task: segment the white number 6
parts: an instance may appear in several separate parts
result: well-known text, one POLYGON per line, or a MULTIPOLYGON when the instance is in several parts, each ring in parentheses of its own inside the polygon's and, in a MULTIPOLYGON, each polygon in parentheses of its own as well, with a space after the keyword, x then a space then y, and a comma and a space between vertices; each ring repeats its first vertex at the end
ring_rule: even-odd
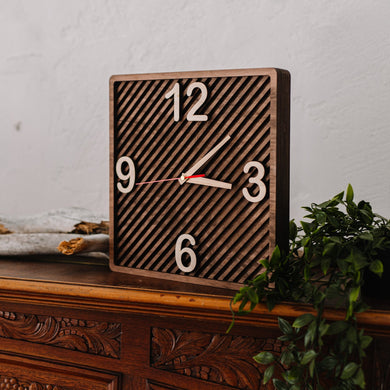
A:
POLYGON ((250 161, 245 165, 243 171, 247 174, 252 167, 256 168, 258 173, 255 177, 250 177, 249 182, 257 185, 259 189, 257 196, 252 196, 246 187, 242 191, 244 196, 248 201, 253 202, 260 202, 265 197, 266 193, 266 186, 262 180, 264 176, 265 172, 264 166, 260 162, 256 161, 250 161))
POLYGON ((176 242, 175 249, 175 258, 178 268, 183 272, 187 273, 191 272, 195 269, 197 261, 195 252, 191 248, 187 247, 182 248, 182 244, 184 240, 188 240, 192 246, 196 244, 194 237, 189 234, 183 234, 178 237, 176 242), (188 266, 185 266, 182 261, 182 257, 185 252, 190 256, 190 262, 188 266))
POLYGON ((135 184, 135 169, 134 162, 130 159, 132 158, 125 156, 121 156, 118 160, 116 164, 116 173, 119 179, 122 180, 127 180, 129 181, 127 186, 125 187, 119 182, 117 183, 117 187, 120 192, 125 193, 129 193, 133 188, 135 184), (128 165, 128 172, 124 173, 122 169, 122 166, 124 163, 128 165))

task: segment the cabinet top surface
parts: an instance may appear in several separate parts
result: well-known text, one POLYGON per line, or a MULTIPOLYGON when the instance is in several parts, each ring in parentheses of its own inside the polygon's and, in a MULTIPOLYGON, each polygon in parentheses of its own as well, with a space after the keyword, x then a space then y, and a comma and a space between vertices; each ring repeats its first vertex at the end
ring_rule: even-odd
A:
MULTIPOLYGON (((195 312, 217 320, 231 322, 230 301, 235 291, 188 284, 113 272, 109 270, 108 264, 93 264, 84 257, 74 257, 72 262, 58 257, 54 259, 46 256, 25 258, 9 257, 0 258, 0 300, 9 302, 14 301, 21 302, 42 303, 54 305, 70 305, 80 308, 130 311, 168 315, 192 316, 195 312)), ((252 324, 269 320, 273 321, 279 316, 287 318, 292 318, 311 311, 310 307, 303 304, 287 303, 276 306, 271 314, 264 305, 259 305, 251 316, 241 317, 240 322, 252 324)), ((390 309, 388 303, 375 305, 375 309, 362 313, 361 318, 362 323, 371 326, 390 327, 390 309)), ((342 319, 342 312, 330 308, 327 312, 327 317, 335 319, 342 319)))
POLYGON ((107 263, 101 260, 75 256, 71 258, 43 256, 30 256, 26 257, 4 257, 0 258, 0 281, 10 280, 41 283, 56 283, 66 285, 88 286, 90 288, 108 288, 128 290, 145 290, 159 292, 178 292, 186 294, 203 294, 230 297, 234 295, 234 291, 218 288, 208 287, 200 288, 199 286, 186 283, 170 282, 156 278, 149 278, 128 274, 117 273, 110 271, 107 263))

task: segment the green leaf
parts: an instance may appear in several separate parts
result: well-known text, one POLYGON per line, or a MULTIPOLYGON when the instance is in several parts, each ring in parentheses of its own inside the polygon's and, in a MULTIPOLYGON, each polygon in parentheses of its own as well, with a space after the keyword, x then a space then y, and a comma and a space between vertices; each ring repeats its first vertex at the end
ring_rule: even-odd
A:
POLYGON ((362 368, 359 368, 359 369, 356 374, 354 378, 353 379, 353 383, 363 389, 364 389, 366 385, 365 381, 364 372, 362 368))
POLYGON ((355 306, 354 310, 356 314, 357 313, 362 313, 370 309, 370 306, 367 304, 361 301, 359 301, 355 306))
POLYGON ((233 304, 234 304, 241 300, 243 296, 244 295, 240 292, 239 292, 237 293, 236 293, 233 299, 233 304))
POLYGON ((280 249, 278 246, 276 246, 272 253, 270 261, 270 265, 274 268, 276 268, 279 263, 281 258, 281 254, 280 249))
POLYGON ((278 317, 278 323, 279 327, 281 330, 283 334, 291 334, 293 333, 293 329, 289 322, 280 317, 278 317))
POLYGON ((259 298, 255 291, 251 288, 247 290, 247 292, 249 300, 254 304, 257 305, 259 301, 259 298))
POLYGON ((325 244, 323 252, 322 251, 322 256, 326 256, 331 255, 334 253, 337 248, 337 244, 333 242, 327 242, 329 243, 325 244))
POLYGON ((313 301, 314 305, 319 305, 326 297, 326 296, 323 292, 318 290, 315 294, 313 298, 313 301))
POLYGON ((289 389, 292 390, 301 390, 301 387, 298 385, 294 385, 289 389))
POLYGON ((309 326, 305 335, 304 340, 304 344, 306 348, 311 342, 313 342, 316 335, 316 323, 314 322, 312 322, 309 326))
POLYGON ((354 195, 353 189, 351 185, 349 183, 348 185, 346 195, 346 199, 347 203, 349 203, 353 201, 354 195))
POLYGON ((274 297, 268 296, 266 300, 266 305, 268 310, 271 312, 275 306, 277 302, 276 301, 274 297))
POLYGON ((321 259, 321 269, 324 275, 326 275, 329 268, 331 264, 332 260, 330 257, 325 257, 321 259))
POLYGON ((354 327, 350 327, 347 332, 346 337, 349 343, 354 344, 358 343, 357 342, 357 333, 355 328, 354 327))
POLYGON ((358 213, 359 211, 355 203, 351 202, 349 204, 348 202, 346 208, 349 216, 354 219, 358 219, 358 213))
POLYGON ((314 374, 315 362, 316 364, 315 360, 313 360, 310 362, 309 369, 309 373, 311 378, 313 378, 314 374))
POLYGON ((350 378, 354 375, 357 370, 359 366, 354 362, 349 362, 344 368, 341 374, 340 378, 343 380, 345 380, 350 378))
POLYGON ((281 381, 281 380, 274 378, 273 380, 273 384, 276 390, 289 390, 289 385, 284 382, 281 381))
POLYGON ((315 318, 312 314, 308 313, 306 314, 304 314, 295 319, 295 320, 292 326, 295 328, 301 328, 307 325, 312 322, 315 318))
POLYGON ((317 212, 316 211, 315 217, 318 224, 322 225, 326 223, 327 219, 327 214, 325 212, 321 211, 317 212))
POLYGON ((353 265, 355 270, 357 271, 363 268, 368 264, 367 259, 363 252, 356 248, 352 248, 350 255, 346 260, 346 261, 350 261, 353 265))
POLYGON ((370 265, 369 267, 370 271, 371 271, 376 274, 380 276, 382 276, 384 270, 383 263, 379 260, 374 260, 370 265))
POLYGON ((361 218, 364 222, 366 224, 371 224, 373 220, 373 216, 372 212, 365 210, 360 210, 360 214, 361 218))
POLYGON ((288 370, 282 374, 282 375, 286 382, 292 385, 296 384, 300 378, 300 373, 297 369, 297 367, 295 367, 289 370, 288 370))
POLYGON ((342 321, 337 321, 332 323, 331 323, 326 334, 329 335, 333 335, 341 333, 345 331, 349 326, 350 325, 346 322, 342 321))
POLYGON ((337 359, 331 356, 327 356, 321 361, 320 365, 321 369, 328 371, 332 371, 336 366, 338 363, 337 359))
POLYGON ((268 260, 266 259, 264 259, 259 262, 264 268, 268 269, 270 266, 270 264, 268 260))
POLYGON ((253 358, 257 363, 265 365, 272 363, 275 359, 273 354, 267 351, 263 351, 253 357, 253 358))
POLYGON ((343 199, 344 195, 344 191, 342 192, 341 192, 333 197, 334 201, 335 200, 341 201, 343 199))
POLYGON ((300 362, 303 365, 305 365, 311 362, 317 355, 317 354, 314 350, 310 350, 306 352, 305 352, 300 362))
POLYGON ((265 384, 273 377, 274 373, 274 365, 272 365, 268 367, 267 368, 264 372, 263 380, 263 384, 265 384))
POLYGON ((293 339, 293 336, 291 335, 281 335, 283 336, 279 336, 277 339, 284 342, 285 341, 289 341, 293 339))
POLYGON ((340 221, 336 217, 332 215, 328 215, 328 218, 329 222, 332 226, 333 227, 337 229, 340 228, 340 221))
POLYGON ((310 234, 312 230, 312 224, 304 221, 301 221, 301 225, 306 235, 310 235, 310 234))
POLYGON ((348 266, 349 268, 348 262, 344 259, 337 258, 337 265, 341 272, 345 275, 348 271, 348 266))
POLYGON ((241 312, 243 311, 245 306, 248 302, 249 300, 247 296, 244 296, 242 299, 242 301, 239 307, 238 311, 241 312))
POLYGON ((352 302, 356 302, 359 297, 360 293, 360 286, 359 286, 352 288, 352 289, 349 295, 349 301, 352 302))
POLYGON ((311 245, 311 238, 309 237, 304 237, 301 242, 301 246, 303 247, 307 247, 310 243, 311 245))
POLYGON ((358 238, 364 240, 369 241, 373 241, 374 238, 371 232, 364 232, 360 234, 359 234, 358 238))
POLYGON ((343 244, 343 240, 340 237, 336 236, 331 236, 330 238, 329 236, 329 241, 331 241, 337 244, 343 244))
POLYGON ((361 349, 364 349, 368 347, 372 341, 374 339, 371 336, 365 335, 363 336, 362 336, 360 341, 361 349))
MULTIPOLYGON (((288 367, 293 362, 294 358, 294 356, 292 352, 286 349, 286 350, 283 351, 280 357, 280 361, 284 366, 288 367)), ((281 339, 279 338, 278 338, 279 340, 281 339)), ((283 337, 282 335, 281 337, 283 337)))
POLYGON ((296 239, 298 230, 297 231, 297 226, 293 219, 291 220, 289 224, 289 238, 292 242, 293 241, 296 239))
POLYGON ((330 325, 323 322, 323 323, 320 324, 319 329, 319 333, 321 337, 327 334, 328 330, 330 325))
POLYGON ((257 285, 261 282, 265 281, 265 280, 267 276, 266 272, 263 272, 256 276, 254 280, 253 279, 253 284, 257 285))

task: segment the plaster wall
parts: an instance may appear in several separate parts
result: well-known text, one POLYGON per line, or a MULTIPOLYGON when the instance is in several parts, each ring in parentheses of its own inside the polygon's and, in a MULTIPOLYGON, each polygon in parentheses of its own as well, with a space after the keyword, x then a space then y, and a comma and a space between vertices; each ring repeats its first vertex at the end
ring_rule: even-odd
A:
POLYGON ((109 196, 108 181, 108 78, 113 74, 259 67, 276 67, 288 69, 292 76, 291 149, 291 218, 299 218, 304 215, 300 207, 315 201, 319 202, 345 189, 348 183, 352 183, 357 198, 370 200, 376 211, 390 217, 390 23, 390 2, 385 0, 333 0, 323 1, 301 0, 66 0, 0 0, 0 214, 24 215, 77 205, 108 215, 109 196))

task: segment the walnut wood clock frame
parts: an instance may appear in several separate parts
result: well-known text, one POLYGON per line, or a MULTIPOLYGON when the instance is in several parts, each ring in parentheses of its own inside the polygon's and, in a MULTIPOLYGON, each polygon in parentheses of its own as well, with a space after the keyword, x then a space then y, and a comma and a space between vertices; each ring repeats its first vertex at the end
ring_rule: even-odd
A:
MULTIPOLYGON (((258 261, 270 255, 275 244, 286 248, 288 243, 289 193, 290 73, 284 70, 269 68, 190 72, 119 75, 110 77, 110 267, 113 271, 209 286, 236 289, 260 271, 258 261), (178 177, 230 134, 233 138, 198 171, 220 182, 232 182, 232 190, 189 184, 180 185, 175 181, 136 186, 135 182, 178 177), (251 172, 238 179, 239 170, 233 165, 242 158, 260 160, 266 171, 261 179, 266 187, 266 196, 261 202, 244 204, 242 194, 243 188, 256 192, 248 183, 251 172), (180 220, 183 225, 181 232, 196 236, 196 243, 182 244, 198 256, 196 269, 185 274, 175 263, 175 243, 181 228, 180 220), (129 155, 135 160, 136 177, 130 194, 118 191, 118 159, 129 155), (185 114, 203 97, 187 92, 191 83, 204 84, 208 94, 198 112, 203 119, 191 122, 185 120, 185 114), (174 113, 175 98, 182 99, 180 110, 174 113), (173 154, 175 163, 172 169, 165 163, 173 154), (242 144, 237 139, 250 140, 237 152, 242 144), (177 83, 178 95, 173 98, 173 88, 177 83), (239 155, 227 162, 235 152, 239 155), (216 166, 225 166, 219 172, 216 166), (169 208, 172 202, 178 206, 169 208), (142 169, 151 161, 149 168, 142 169)), ((131 184, 124 180, 122 188, 131 184)))

